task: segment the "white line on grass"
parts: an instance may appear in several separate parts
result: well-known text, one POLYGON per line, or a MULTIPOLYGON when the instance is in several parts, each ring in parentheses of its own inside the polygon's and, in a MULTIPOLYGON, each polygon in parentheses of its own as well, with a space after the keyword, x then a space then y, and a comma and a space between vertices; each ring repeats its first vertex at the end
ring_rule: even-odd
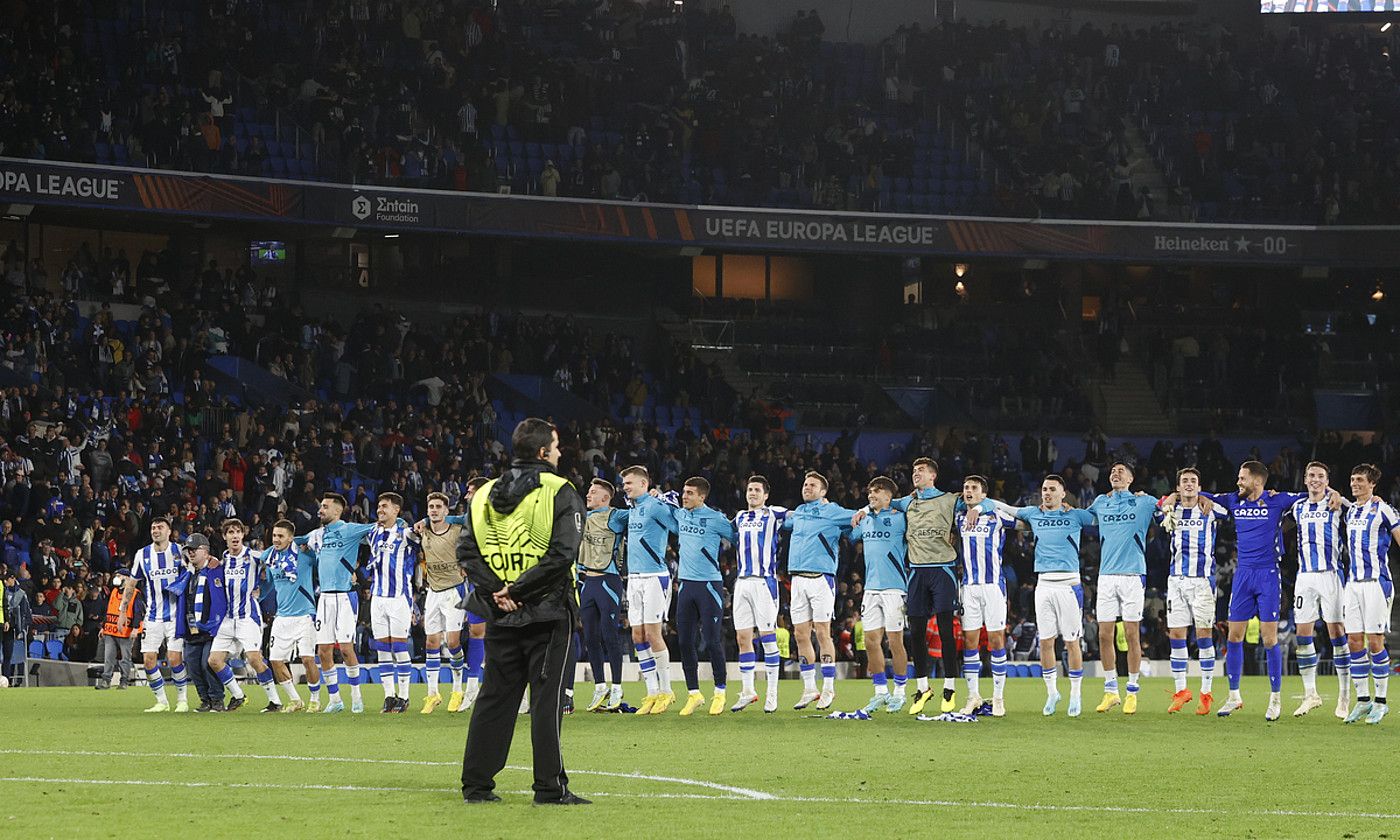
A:
MULTIPOLYGON (((1243 809, 1089 805, 923 799, 883 799, 848 797, 789 796, 745 789, 696 780, 605 771, 570 771, 575 774, 681 783, 725 791, 719 795, 648 793, 592 793, 588 795, 625 798, 687 799, 742 801, 768 800, 772 801, 861 805, 897 805, 963 809, 989 809, 1134 814, 1348 818, 1400 820, 1400 813, 1277 809, 1243 809)), ((275 755, 255 755, 63 750, 0 749, 0 754, 176 758, 245 759, 456 767, 457 763, 396 759, 275 755)), ((40 782, 82 784, 252 788, 291 788, 310 791, 401 792, 458 793, 458 788, 386 787, 343 785, 289 785, 258 783, 78 779, 74 778, 0 777, 0 782, 40 782)), ((510 770, 529 771, 528 767, 508 766, 510 770)), ((506 793, 528 795, 529 791, 506 793)))
MULTIPOLYGON (((335 792, 376 792, 460 794, 460 787, 407 787, 344 785, 211 782, 168 780, 134 780, 38 777, 32 776, 12 777, 0 777, 0 783, 31 783, 200 788, 261 789, 295 790, 310 792, 322 791, 335 792)), ((602 793, 590 792, 588 796, 657 799, 749 801, 747 797, 722 794, 718 795, 674 793, 602 793)), ((500 791, 498 793, 515 796, 534 796, 531 790, 500 791)))
MULTIPOLYGON (((117 757, 206 759, 217 760, 275 760, 320 763, 324 762, 432 767, 459 767, 461 763, 435 761, 354 757, 247 754, 210 754, 183 752, 175 753, 119 751, 0 749, 0 754, 117 757)), ((569 769, 569 774, 639 780, 677 784, 719 791, 740 799, 770 800, 778 798, 773 794, 746 788, 687 778, 620 772, 569 769)), ((532 768, 520 766, 508 766, 507 769, 530 772, 532 768)))
POLYGON ((1400 819, 1400 813, 1266 809, 1252 809, 1234 810, 1218 808, 1199 808, 1055 804, 983 801, 845 798, 835 797, 787 796, 778 795, 779 801, 794 802, 871 805, 902 805, 950 808, 966 808, 1028 810, 1055 812, 1078 812, 1183 815, 1366 818, 1373 819, 1400 819))

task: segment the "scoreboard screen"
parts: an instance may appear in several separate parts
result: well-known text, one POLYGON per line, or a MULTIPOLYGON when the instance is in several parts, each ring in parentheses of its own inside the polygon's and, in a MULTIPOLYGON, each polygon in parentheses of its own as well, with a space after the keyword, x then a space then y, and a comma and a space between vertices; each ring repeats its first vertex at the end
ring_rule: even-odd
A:
POLYGON ((1293 14, 1297 13, 1400 12, 1400 0, 1260 0, 1261 13, 1293 14))

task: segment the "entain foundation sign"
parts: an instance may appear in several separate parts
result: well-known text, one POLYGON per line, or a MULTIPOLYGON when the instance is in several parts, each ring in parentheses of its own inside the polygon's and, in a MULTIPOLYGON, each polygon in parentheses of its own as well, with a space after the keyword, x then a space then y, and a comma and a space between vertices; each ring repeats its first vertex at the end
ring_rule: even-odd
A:
POLYGON ((7 169, 0 171, 0 192, 30 196, 52 196, 69 198, 92 199, 114 202, 120 201, 121 179, 82 175, 68 175, 57 173, 27 173, 7 169))

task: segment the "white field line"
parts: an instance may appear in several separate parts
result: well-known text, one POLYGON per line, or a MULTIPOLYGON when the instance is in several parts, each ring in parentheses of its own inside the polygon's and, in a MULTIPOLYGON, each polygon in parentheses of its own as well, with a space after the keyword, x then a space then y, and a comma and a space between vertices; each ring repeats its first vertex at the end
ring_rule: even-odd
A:
MULTIPOLYGON (((1074 813, 1079 812, 1125 814, 1341 818, 1400 820, 1400 813, 1282 809, 1236 809, 1028 803, 979 800, 889 799, 850 797, 789 796, 733 787, 699 780, 606 771, 569 771, 573 774, 679 783, 719 790, 720 794, 608 793, 588 795, 627 798, 748 801, 765 800, 790 802, 865 805, 897 805, 960 809, 990 809, 1074 813)), ((40 782, 68 784, 171 786, 177 787, 294 789, 310 791, 459 793, 459 788, 389 787, 342 785, 291 785, 264 783, 209 782, 59 778, 16 776, 0 778, 0 783, 21 783, 40 782)), ((458 767, 458 763, 414 760, 280 755, 258 755, 59 750, 0 749, 0 754, 40 756, 44 755, 275 760, 306 762, 331 762, 442 767, 458 767)), ((531 795, 530 791, 509 791, 513 795, 531 795)), ((527 767, 507 766, 510 770, 529 771, 527 767)))
MULTIPOLYGON (((434 767, 460 767, 460 762, 452 762, 354 757, 251 754, 212 754, 181 752, 161 752, 19 749, 0 749, 0 754, 39 756, 43 755, 76 756, 199 759, 222 760, 273 760, 320 763, 340 763, 434 767)), ((770 800, 777 798, 772 794, 751 789, 686 778, 622 772, 568 769, 569 775, 610 777, 668 783, 715 790, 742 799, 770 800)), ((532 768, 508 765, 507 769, 530 772, 532 768)))

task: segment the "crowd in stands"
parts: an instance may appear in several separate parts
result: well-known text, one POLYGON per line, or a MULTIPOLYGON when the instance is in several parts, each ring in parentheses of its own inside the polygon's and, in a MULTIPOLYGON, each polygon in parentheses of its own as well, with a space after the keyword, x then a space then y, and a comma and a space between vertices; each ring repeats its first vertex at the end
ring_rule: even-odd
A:
MULTIPOLYGON (((345 329, 307 317, 296 306, 270 305, 279 296, 255 275, 211 266, 185 280, 121 268, 126 255, 105 253, 90 261, 82 256, 62 273, 78 292, 95 291, 108 300, 90 319, 58 285, 9 289, 0 318, 7 386, 0 405, 0 538, 10 639, 50 635, 73 660, 91 660, 112 579, 146 538, 151 516, 168 514, 181 534, 202 532, 219 547, 218 522, 235 514, 252 524, 251 540, 265 541, 268 524, 285 513, 303 532, 315 526, 316 501, 326 489, 348 493, 356 520, 368 520, 376 492, 398 491, 417 515, 428 491, 441 488, 458 508, 469 477, 498 474, 508 460, 501 436, 510 419, 486 387, 488 375, 526 371, 549 378, 600 408, 600 419, 562 422, 563 473, 582 485, 592 476, 615 478, 620 467, 640 462, 665 490, 698 473, 712 482, 711 504, 727 512, 739 509, 744 479, 753 472, 770 477, 774 503, 797 504, 804 471, 816 468, 830 479, 832 501, 858 509, 870 478, 884 472, 908 488, 908 463, 918 454, 937 459, 945 488, 957 491, 960 475, 987 474, 996 495, 1014 503, 1036 503, 1039 475, 1058 466, 1080 505, 1105 488, 1107 463, 1120 457, 1138 464, 1139 486, 1155 495, 1169 491, 1179 466, 1198 464, 1208 486, 1231 487, 1235 468, 1214 437, 1177 446, 1164 441, 1144 456, 1127 444, 1113 451, 1098 431, 1086 435, 1084 453, 1062 465, 1049 436, 1027 433, 1019 440, 969 429, 919 433, 888 467, 855 458, 855 432, 817 449, 779 428, 740 434, 729 423, 755 408, 709 387, 714 376, 676 349, 664 351, 665 376, 645 376, 629 338, 595 334, 566 320, 490 313, 448 321, 438 333, 375 307, 345 329), (309 396, 282 406, 244 402, 204 364, 211 354, 252 351, 249 318, 232 314, 246 303, 258 337, 276 337, 260 350, 268 370, 299 385, 309 396), (150 295, 135 324, 114 319, 122 300, 87 283, 104 272, 134 275, 125 296, 150 295), (658 423, 655 405, 692 399, 705 403, 703 422, 658 423)), ((1325 436, 1279 452, 1270 464, 1277 487, 1297 487, 1302 463, 1316 457, 1334 465, 1334 476, 1362 460, 1384 464, 1386 496, 1400 502, 1400 453, 1385 439, 1344 441, 1325 436)), ((1018 534, 1009 541, 1006 564, 1013 584, 1012 626, 1033 633, 1025 592, 1032 579, 1030 539, 1018 534)), ((862 590, 860 548, 845 548, 841 560, 839 622, 852 629, 862 590)), ((1161 593, 1167 548, 1159 537, 1149 547, 1150 581, 1161 593)), ((1155 655, 1165 643, 1159 611, 1150 613, 1144 637, 1155 655)), ((1086 540, 1085 565, 1092 579, 1097 543, 1086 540)), ((1229 581, 1229 540, 1220 545, 1224 586, 1229 581)), ((150 254, 139 262, 159 266, 162 257, 150 254)))
POLYGON ((4 155, 296 178, 610 198, 919 212, 1133 218, 1160 217, 1170 201, 1192 217, 1345 223, 1393 221, 1400 213, 1400 124, 1386 37, 1344 24, 1323 31, 1282 30, 1259 20, 1240 31, 1191 21, 1140 28, 953 22, 901 27, 880 45, 833 44, 815 10, 778 34, 739 33, 729 8, 630 0, 599 4, 482 0, 437 4, 408 0, 316 0, 287 6, 263 0, 54 1, 45 12, 22 6, 0 25, 0 150, 4 155), (1171 194, 1154 195, 1130 179, 1152 164, 1164 171, 1171 194), (1128 125, 1140 127, 1155 161, 1130 163, 1128 125))

